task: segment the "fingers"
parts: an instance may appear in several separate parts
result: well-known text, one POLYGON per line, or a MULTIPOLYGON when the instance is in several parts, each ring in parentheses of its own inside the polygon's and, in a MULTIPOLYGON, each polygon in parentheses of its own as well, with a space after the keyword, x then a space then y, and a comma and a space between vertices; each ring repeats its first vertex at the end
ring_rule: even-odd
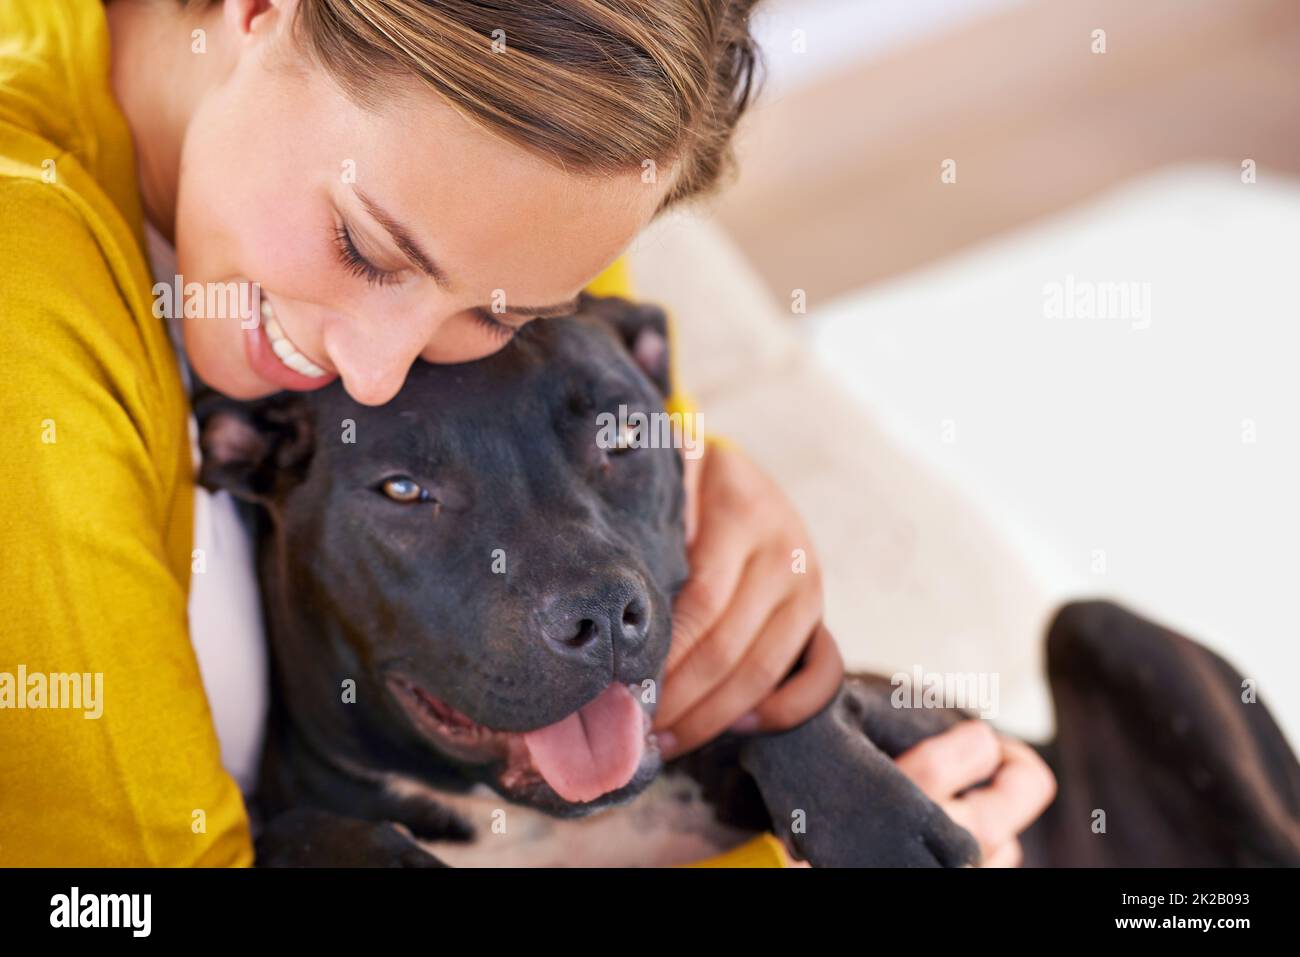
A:
POLYGON ((719 704, 717 690, 729 684, 735 710, 730 716, 732 722, 751 708, 780 681, 802 649, 821 610, 816 595, 802 593, 786 598, 773 594, 773 581, 780 582, 785 563, 757 554, 750 558, 739 578, 738 590, 702 640, 693 642, 689 652, 677 661, 668 663, 658 710, 658 722, 663 728, 675 725, 689 709, 719 704), (748 700, 737 699, 737 675, 749 686, 758 683, 766 684, 748 700), (769 684, 761 671, 780 668, 769 684))
POLYGON ((779 728, 787 715, 795 725, 813 713, 833 694, 831 672, 842 674, 842 663, 828 635, 822 635, 808 657, 815 665, 759 712, 810 640, 822 613, 820 570, 809 549, 807 532, 778 488, 749 460, 731 450, 711 448, 698 472, 698 525, 689 548, 691 576, 674 601, 673 631, 655 724, 665 756, 697 746, 742 719, 751 727, 779 728))
MULTIPOLYGON (((694 697, 699 701, 682 715, 669 718, 665 723, 672 733, 665 756, 670 757, 688 751, 721 733, 775 688, 802 652, 803 641, 790 641, 792 635, 809 635, 808 609, 797 597, 780 606, 762 628, 755 640, 746 647, 748 632, 744 631, 728 637, 710 638, 688 661, 708 655, 708 650, 728 644, 738 648, 741 658, 712 689, 694 697)), ((702 684, 718 673, 712 663, 695 673, 696 680, 702 684)), ((675 691, 681 687, 688 667, 684 666, 673 679, 675 691)), ((718 651, 719 655, 726 657, 727 651, 718 651)))
POLYGON ((959 792, 992 776, 1002 760, 1002 747, 993 728, 980 720, 962 721, 943 733, 924 740, 896 758, 896 765, 933 801, 944 807, 959 792))
POLYGON ((691 576, 675 600, 673 608, 673 633, 665 674, 671 675, 707 635, 726 609, 744 573, 749 555, 747 539, 729 534, 725 524, 707 523, 699 530, 697 540, 690 550, 691 576))
POLYGON ((1004 763, 988 786, 973 790, 955 802, 956 819, 970 830, 990 850, 1014 838, 1036 820, 1055 797, 1055 779, 1046 765, 1028 745, 1003 737, 1004 763))
POLYGON ((1025 743, 998 734, 982 721, 966 721, 913 747, 895 760, 898 766, 932 800, 936 802, 953 821, 970 831, 980 847, 983 867, 1016 867, 1024 857, 1017 836, 1038 818, 1055 796, 1055 779, 1044 761, 1025 743), (974 787, 987 779, 987 786, 974 787))
POLYGON ((1011 840, 983 857, 980 866, 990 868, 1012 868, 1019 867, 1023 861, 1023 850, 1018 840, 1011 840))
POLYGON ((683 483, 685 490, 685 512, 684 516, 685 540, 688 547, 694 542, 699 525, 698 521, 699 509, 699 493, 701 477, 707 452, 707 443, 704 448, 704 453, 694 458, 689 457, 682 450, 683 470, 683 483))
POLYGON ((822 709, 840 687, 844 677, 843 659, 834 638, 824 624, 819 623, 803 653, 804 661, 800 670, 761 702, 755 710, 757 721, 754 731, 767 731, 791 728, 803 723, 822 709))
POLYGON ((959 798, 940 804, 953 820, 965 827, 974 835, 986 857, 1013 840, 1039 817, 1055 796, 1056 787, 1054 776, 1039 756, 1024 743, 1003 736, 1000 740, 1002 763, 989 785, 971 790, 959 798))

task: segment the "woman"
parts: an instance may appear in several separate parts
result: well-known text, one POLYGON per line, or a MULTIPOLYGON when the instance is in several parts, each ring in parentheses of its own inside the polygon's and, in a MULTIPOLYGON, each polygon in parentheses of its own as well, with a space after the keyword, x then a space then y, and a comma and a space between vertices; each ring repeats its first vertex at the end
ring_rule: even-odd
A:
MULTIPOLYGON (((186 398, 163 323, 155 317, 143 245, 146 225, 172 245, 184 284, 260 283, 262 321, 188 314, 180 323, 188 365, 209 385, 238 399, 341 382, 356 401, 379 406, 395 396, 414 361, 461 362, 493 353, 526 321, 565 312, 577 293, 603 273, 658 210, 710 189, 726 166, 730 133, 750 98, 753 57, 745 0, 585 0, 491 4, 463 0, 11 0, 0 9, 0 230, 7 244, 0 274, 4 501, 0 506, 6 656, 33 673, 103 673, 106 705, 94 721, 72 711, 7 711, 0 750, 0 852, 7 863, 248 864, 252 857, 244 802, 223 764, 186 624, 187 587, 205 557, 193 551, 193 494, 186 398)), ((667 750, 686 751, 728 728, 779 728, 799 722, 822 706, 839 680, 840 660, 823 628, 818 574, 790 575, 790 550, 808 545, 798 518, 776 488, 738 453, 715 446, 690 473, 693 577, 676 606, 673 646, 658 715, 667 750), (779 690, 776 684, 802 656, 805 666, 779 690)), ((926 780, 942 801, 1006 764, 1022 782, 1028 761, 980 725, 965 729, 920 746, 921 768, 961 768, 962 781, 926 780)), ((1046 790, 1039 782, 1001 802, 985 853, 1010 861, 1017 832, 1034 816, 1046 790)))

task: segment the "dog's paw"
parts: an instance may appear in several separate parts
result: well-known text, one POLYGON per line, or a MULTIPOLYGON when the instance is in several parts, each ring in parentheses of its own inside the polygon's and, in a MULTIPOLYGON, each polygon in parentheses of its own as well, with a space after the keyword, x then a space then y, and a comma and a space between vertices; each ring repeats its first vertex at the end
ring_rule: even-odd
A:
POLYGON ((979 848, 974 838, 891 764, 872 762, 866 766, 840 761, 836 766, 841 773, 836 784, 824 787, 791 779, 770 783, 763 795, 776 828, 786 827, 783 836, 795 855, 817 867, 958 867, 974 865, 979 861, 979 848))
POLYGON ((868 782, 848 788, 833 801, 811 801, 816 819, 809 819, 804 834, 790 834, 796 852, 815 866, 834 867, 963 867, 977 864, 980 856, 977 841, 896 769, 886 768, 868 782))
POLYGON ((780 734, 754 736, 741 746, 740 764, 752 775, 772 819, 773 828, 799 856, 815 866, 846 867, 959 867, 979 862, 978 843, 900 771, 896 764, 861 730, 856 709, 847 707, 843 692, 832 704, 802 726, 780 734))

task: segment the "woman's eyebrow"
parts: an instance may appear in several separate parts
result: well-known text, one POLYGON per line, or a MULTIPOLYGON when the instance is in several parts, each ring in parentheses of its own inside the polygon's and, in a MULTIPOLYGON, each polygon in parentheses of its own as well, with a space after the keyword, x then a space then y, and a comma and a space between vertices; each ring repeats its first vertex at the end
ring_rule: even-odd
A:
MULTIPOLYGON (((409 230, 396 220, 358 187, 353 185, 354 193, 372 218, 383 227, 393 241, 413 265, 434 279, 442 289, 451 290, 452 284, 444 270, 425 253, 409 230)), ((577 311, 578 301, 576 296, 566 301, 548 306, 511 306, 509 312, 540 318, 547 318, 568 315, 577 311)))
POLYGON ((452 289, 452 284, 446 273, 438 265, 421 247, 409 230, 396 220, 372 199, 354 185, 354 193, 370 215, 385 229, 394 243, 414 266, 427 275, 433 278, 440 287, 447 290, 452 289))

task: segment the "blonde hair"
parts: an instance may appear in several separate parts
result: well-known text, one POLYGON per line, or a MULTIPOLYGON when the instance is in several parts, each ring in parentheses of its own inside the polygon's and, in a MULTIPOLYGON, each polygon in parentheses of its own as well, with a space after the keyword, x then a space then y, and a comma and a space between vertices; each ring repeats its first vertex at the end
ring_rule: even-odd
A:
POLYGON ((294 30, 307 51, 356 103, 373 109, 384 104, 383 79, 414 78, 436 91, 456 110, 479 125, 567 169, 594 174, 621 172, 681 164, 663 206, 710 191, 734 165, 731 142, 736 124, 756 94, 759 58, 748 24, 754 0, 300 0, 294 30))

